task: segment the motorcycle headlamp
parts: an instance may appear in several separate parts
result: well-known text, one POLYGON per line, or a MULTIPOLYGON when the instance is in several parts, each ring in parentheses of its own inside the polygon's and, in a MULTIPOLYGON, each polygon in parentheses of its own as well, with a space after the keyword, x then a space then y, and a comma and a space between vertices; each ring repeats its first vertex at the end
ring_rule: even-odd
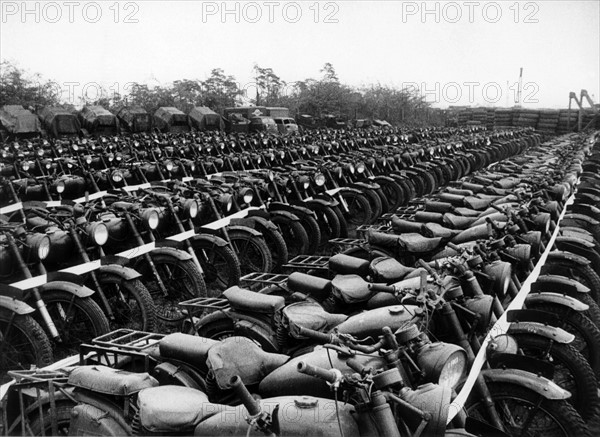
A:
POLYGON ((166 161, 165 166, 167 170, 168 172, 169 170, 169 172, 173 170, 174 166, 173 162, 171 161, 166 161))
POLYGON ((222 205, 225 208, 226 212, 230 212, 233 206, 233 197, 229 194, 223 194, 219 196, 219 201, 222 205))
POLYGON ((315 176, 315 184, 320 187, 324 185, 326 181, 325 175, 321 173, 317 173, 315 176))
POLYGON ((91 155, 86 155, 85 160, 86 164, 90 165, 91 164, 93 160, 91 155))
POLYGON ((184 206, 184 210, 187 216, 193 219, 194 218, 198 215, 199 206, 197 201, 193 199, 189 199, 185 201, 184 206))
POLYGON ((491 286, 495 292, 500 297, 506 296, 511 279, 512 273, 512 268, 509 262, 495 261, 484 267, 483 271, 491 280, 491 286))
POLYGON ((119 171, 114 171, 111 175, 112 180, 117 183, 121 182, 123 179, 123 174, 119 171))
POLYGON ((50 251, 50 239, 47 235, 36 233, 32 234, 28 234, 26 238, 26 244, 29 248, 29 252, 30 256, 37 257, 38 260, 44 260, 48 255, 50 251))
POLYGON ((44 154, 44 150, 40 148, 39 150, 38 148, 36 152, 39 157, 42 157, 44 154))
POLYGON ((366 169, 365 163, 361 162, 357 164, 356 169, 357 173, 362 174, 366 169))
POLYGON ((73 144, 72 147, 73 151, 78 151, 79 147, 77 144, 73 144))
POLYGON ((151 230, 154 230, 158 228, 159 222, 159 215, 157 211, 155 209, 151 208, 147 208, 142 212, 141 216, 144 221, 145 225, 151 230))
POLYGON ((56 184, 56 192, 60 194, 64 192, 66 187, 65 182, 64 180, 58 180, 56 184))
POLYGON ((524 266, 528 266, 531 255, 531 246, 528 244, 518 244, 512 247, 505 249, 508 254, 513 257, 516 258, 519 265, 524 266))
POLYGON ((248 188, 244 189, 243 188, 240 192, 240 196, 243 200, 244 203, 248 204, 253 201, 254 195, 254 194, 252 190, 248 188))
POLYGON ((349 169, 352 175, 353 174, 355 173, 355 168, 354 164, 351 163, 349 166, 349 169))
POLYGON ((550 229, 551 216, 550 213, 547 213, 543 212, 545 213, 540 213, 535 215, 533 218, 534 223, 536 224, 537 230, 541 231, 544 234, 548 233, 550 229))
POLYGON ((285 156, 285 153, 282 149, 282 151, 280 151, 280 157, 282 160, 285 156))
POLYGON ((24 171, 28 171, 30 167, 30 165, 28 161, 23 161, 21 165, 22 170, 24 171))
POLYGON ((440 342, 426 344, 419 352, 417 356, 417 363, 421 369, 425 374, 426 381, 433 382, 445 387, 456 388, 466 374, 467 366, 467 355, 464 349, 457 345, 440 342))
POLYGON ((108 240, 109 235, 107 226, 104 223, 99 222, 88 224, 87 231, 88 235, 91 237, 96 245, 101 246, 105 244, 108 240))

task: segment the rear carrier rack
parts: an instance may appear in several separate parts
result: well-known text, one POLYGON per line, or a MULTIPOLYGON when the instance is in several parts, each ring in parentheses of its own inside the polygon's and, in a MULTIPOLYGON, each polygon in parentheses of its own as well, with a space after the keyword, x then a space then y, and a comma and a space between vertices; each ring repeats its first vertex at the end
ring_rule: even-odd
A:
POLYGON ((384 232, 388 232, 392 231, 392 227, 388 225, 360 225, 356 230, 362 237, 365 233, 369 231, 384 232))
POLYGON ((259 272, 255 273, 251 273, 244 276, 240 279, 240 282, 265 284, 274 285, 281 285, 288 280, 288 275, 268 273, 262 273, 259 272))
POLYGON ((297 270, 328 270, 328 266, 330 257, 328 256, 318 256, 302 255, 298 255, 282 266, 282 267, 297 270))
POLYGON ((330 243, 339 245, 344 246, 361 246, 367 243, 367 241, 363 239, 343 238, 335 238, 329 240, 330 243))
POLYGON ((190 317, 195 313, 204 312, 200 310, 224 310, 230 308, 229 301, 225 298, 202 297, 199 297, 184 301, 177 304, 187 310, 190 317))
POLYGON ((49 404, 50 412, 55 411, 58 392, 73 400, 66 388, 69 374, 68 370, 53 370, 35 369, 29 370, 8 371, 8 375, 14 379, 14 383, 10 386, 9 391, 16 393, 17 399, 12 398, 12 396, 4 396, 1 403, 2 413, 2 420, 1 427, 2 435, 31 435, 31 422, 37 418, 42 422, 41 430, 50 431, 49 435, 59 435, 58 414, 47 414, 45 410, 49 404), (12 424, 8 424, 7 408, 9 400, 20 406, 19 410, 20 416, 18 420, 14 420, 12 424))
POLYGON ((150 366, 150 357, 148 353, 148 349, 158 344, 165 335, 161 334, 122 328, 108 333, 93 339, 90 344, 80 344, 80 365, 89 365, 93 364, 104 365, 111 367, 118 366, 119 362, 130 361, 141 361, 144 371, 148 371, 150 366))

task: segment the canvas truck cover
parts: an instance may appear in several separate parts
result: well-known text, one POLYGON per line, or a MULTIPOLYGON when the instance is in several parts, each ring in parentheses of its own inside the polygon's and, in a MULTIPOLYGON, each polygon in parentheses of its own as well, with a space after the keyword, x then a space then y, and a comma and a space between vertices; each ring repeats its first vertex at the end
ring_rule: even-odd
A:
POLYGON ((289 109, 284 107, 267 107, 266 110, 266 115, 267 115, 273 118, 288 118, 289 116, 289 109))
POLYGON ((2 125, 9 133, 17 135, 30 134, 36 134, 41 133, 42 129, 40 121, 33 113, 19 105, 4 105, 0 110, 0 121, 2 125))
POLYGON ((117 114, 117 117, 123 126, 124 125, 131 133, 144 132, 151 130, 151 118, 147 111, 141 107, 137 106, 133 107, 124 107, 119 110, 117 114))
POLYGON ((189 131, 188 117, 185 113, 174 107, 160 107, 154 114, 154 121, 155 125, 159 130, 166 131, 189 131))
POLYGON ((213 111, 207 107, 194 107, 188 115, 190 120, 191 126, 199 130, 224 130, 225 125, 220 115, 213 111))
POLYGON ((85 106, 79 113, 80 120, 83 127, 92 133, 105 134, 109 135, 118 134, 118 121, 116 116, 101 106, 85 106))
POLYGON ((249 119, 253 117, 260 116, 265 116, 267 113, 267 108, 263 106, 248 106, 246 107, 236 107, 224 108, 223 113, 224 117, 228 119, 230 118, 231 114, 241 114, 244 118, 249 119))
POLYGON ((43 107, 38 114, 48 133, 54 136, 69 135, 74 135, 79 133, 80 127, 80 122, 74 114, 65 109, 56 107, 43 107))

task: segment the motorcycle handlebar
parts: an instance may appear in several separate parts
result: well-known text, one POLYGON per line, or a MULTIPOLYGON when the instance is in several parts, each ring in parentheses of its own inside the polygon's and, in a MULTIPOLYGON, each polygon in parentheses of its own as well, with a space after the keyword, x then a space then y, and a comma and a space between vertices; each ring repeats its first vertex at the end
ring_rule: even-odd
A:
POLYGON ((261 413, 261 409, 260 402, 253 397, 243 383, 241 379, 237 374, 230 379, 229 384, 236 394, 240 399, 244 405, 248 412, 250 416, 256 416, 261 413))
POLYGON ((332 343, 332 335, 328 334, 300 326, 299 329, 299 335, 307 337, 313 339, 321 343, 332 343))
POLYGON ((369 284, 368 285, 368 289, 374 292, 396 293, 396 289, 394 286, 390 286, 383 284, 379 284, 371 283, 369 284))
POLYGON ((457 245, 455 243, 449 242, 447 243, 447 247, 448 247, 453 250, 459 253, 461 252, 461 248, 457 245))
POLYGON ((315 377, 322 379, 331 384, 335 383, 338 379, 338 374, 332 369, 330 370, 314 366, 313 366, 302 361, 297 364, 297 368, 298 372, 315 377))

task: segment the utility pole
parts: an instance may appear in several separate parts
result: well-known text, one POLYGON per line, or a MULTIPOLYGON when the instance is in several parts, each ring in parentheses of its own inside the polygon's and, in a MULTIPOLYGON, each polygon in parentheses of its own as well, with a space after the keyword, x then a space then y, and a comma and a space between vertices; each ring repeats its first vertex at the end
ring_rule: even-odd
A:
POLYGON ((519 80, 516 98, 515 105, 516 103, 516 107, 521 107, 522 84, 522 81, 523 67, 520 68, 519 80))

